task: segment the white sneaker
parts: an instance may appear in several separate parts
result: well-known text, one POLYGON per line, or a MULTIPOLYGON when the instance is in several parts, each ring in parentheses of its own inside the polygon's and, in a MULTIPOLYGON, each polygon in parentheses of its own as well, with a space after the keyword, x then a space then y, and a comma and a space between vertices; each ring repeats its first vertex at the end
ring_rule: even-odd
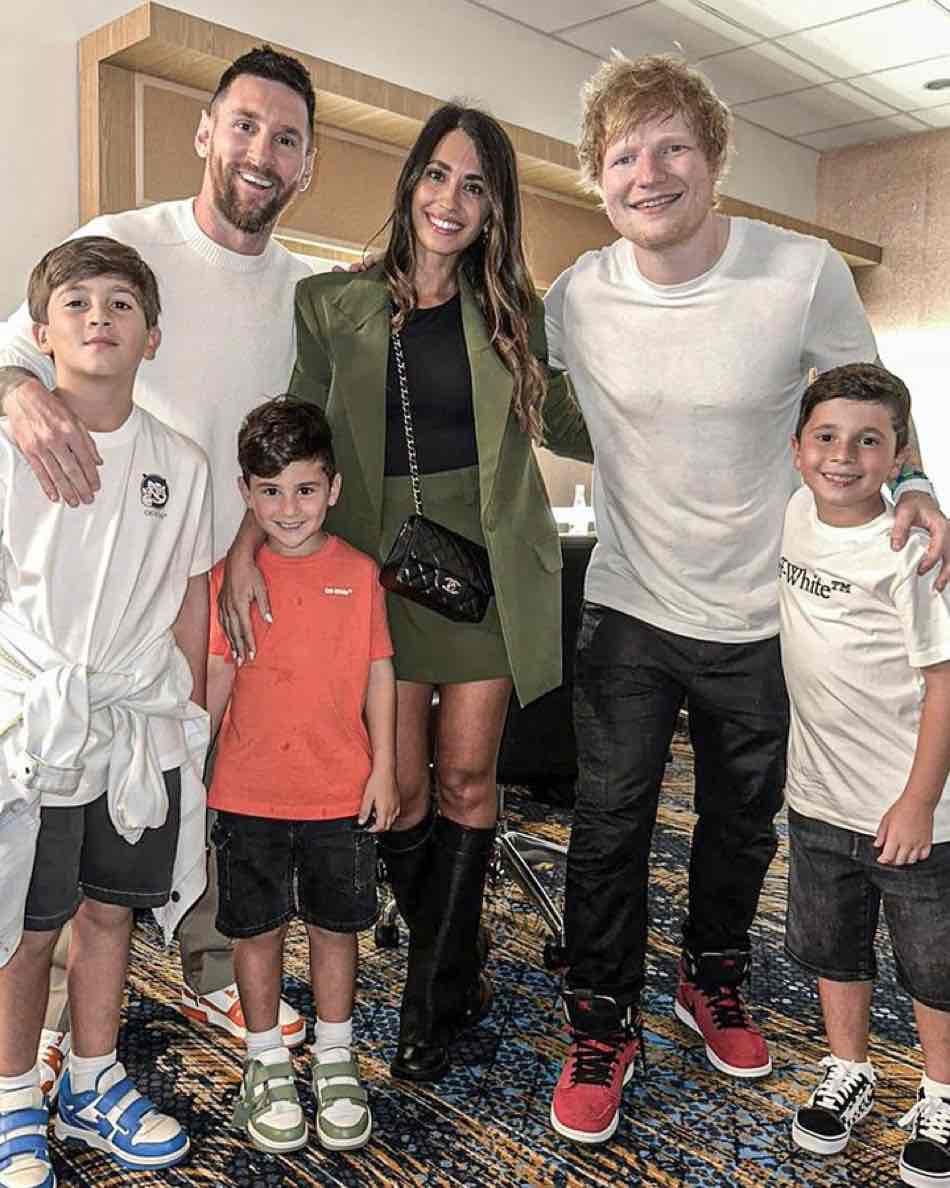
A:
POLYGON ((54 1103, 58 1094, 70 1046, 70 1034, 66 1032, 44 1028, 41 1032, 37 1058, 40 1070, 40 1086, 50 1106, 54 1103))
MULTIPOLYGON (((246 1026, 237 986, 234 982, 224 989, 204 995, 195 994, 187 985, 182 985, 180 1010, 187 1018, 220 1028, 238 1040, 246 1040, 246 1026)), ((296 1047, 306 1039, 306 1021, 289 1003, 281 998, 278 1019, 284 1043, 288 1048, 296 1047)))
POLYGON ((334 1060, 319 1060, 316 1053, 313 1054, 312 1085, 316 1106, 315 1125, 319 1141, 324 1148, 330 1150, 354 1150, 366 1145, 372 1133, 372 1117, 368 1102, 368 1096, 360 1081, 358 1064, 347 1049, 331 1049, 326 1055, 339 1055, 347 1058, 334 1060))
POLYGON ((0 1188, 55 1188, 56 1182, 49 1155, 47 1138, 48 1112, 46 1101, 39 1087, 35 1085, 27 1088, 0 1093, 0 1188))
POLYGON ((899 1173, 902 1182, 917 1188, 946 1188, 950 1183, 950 1099, 927 1095, 921 1086, 915 1107, 900 1119, 900 1126, 912 1128, 912 1136, 903 1147, 899 1163, 899 1173))
POLYGON ((93 1149, 109 1154, 122 1166, 131 1169, 156 1169, 174 1166, 186 1157, 190 1149, 190 1140, 176 1119, 159 1111, 151 1101, 140 1093, 121 1063, 117 1062, 100 1073, 93 1089, 77 1092, 72 1089, 68 1067, 63 1079, 54 1126, 55 1135, 62 1142, 73 1140, 93 1149))
POLYGON ((792 1137, 796 1145, 813 1153, 828 1155, 842 1151, 848 1142, 852 1128, 866 1116, 873 1106, 875 1077, 869 1064, 842 1060, 830 1055, 822 1060, 820 1065, 824 1070, 821 1080, 806 1104, 798 1108, 793 1118, 792 1137))

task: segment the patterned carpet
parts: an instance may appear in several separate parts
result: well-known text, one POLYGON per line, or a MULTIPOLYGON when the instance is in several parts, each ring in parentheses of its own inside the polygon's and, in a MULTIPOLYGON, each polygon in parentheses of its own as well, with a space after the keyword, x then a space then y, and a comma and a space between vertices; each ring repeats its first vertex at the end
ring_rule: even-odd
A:
MULTIPOLYGON (((362 964, 356 1022, 360 1058, 374 1113, 375 1133, 367 1149, 350 1155, 325 1153, 312 1141, 304 1151, 287 1157, 261 1155, 226 1127, 240 1073, 242 1049, 221 1034, 190 1025, 175 1009, 179 972, 177 952, 164 953, 151 927, 136 930, 121 1055, 139 1086, 186 1125, 193 1142, 188 1163, 163 1174, 120 1172, 102 1155, 53 1143, 60 1185, 235 1185, 247 1188, 322 1185, 616 1186, 623 1185, 878 1187, 893 1184, 902 1135, 895 1121, 911 1103, 921 1069, 908 1000, 897 988, 889 948, 882 942, 881 976, 874 1001, 872 1055, 880 1079, 876 1109, 854 1136, 845 1155, 824 1159, 792 1149, 788 1111, 810 1091, 816 1063, 824 1053, 815 986, 782 953, 785 867, 784 841, 766 884, 754 938, 756 961, 749 997, 771 1044, 774 1072, 764 1082, 732 1082, 707 1066, 700 1041, 671 1016, 678 938, 685 899, 685 876, 691 827, 691 756, 686 742, 676 741, 654 842, 649 986, 644 1004, 649 1066, 625 1090, 623 1119, 613 1142, 600 1148, 580 1148, 554 1134, 548 1120, 550 1096, 566 1045, 556 1000, 557 980, 541 964, 544 933, 510 881, 494 887, 487 917, 495 940, 488 967, 497 991, 492 1016, 456 1044, 453 1072, 432 1088, 396 1085, 386 1069, 394 1046, 404 950, 377 950, 370 935, 361 940, 362 964)), ((567 828, 567 814, 529 800, 515 790, 509 798, 509 815, 533 831, 563 841, 567 828)), ((304 935, 295 931, 287 956, 286 997, 310 1016, 304 935)), ((312 1113, 307 1059, 295 1058, 304 1108, 312 1113)))

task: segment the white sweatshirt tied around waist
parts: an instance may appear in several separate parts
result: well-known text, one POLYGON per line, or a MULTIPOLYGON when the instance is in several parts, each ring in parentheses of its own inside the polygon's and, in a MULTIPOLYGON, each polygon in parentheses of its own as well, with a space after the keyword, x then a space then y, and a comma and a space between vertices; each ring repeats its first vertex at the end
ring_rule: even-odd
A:
POLYGON ((4 610, 0 610, 0 737, 4 761, 0 768, 0 967, 14 954, 22 934, 24 908, 32 872, 42 804, 68 806, 83 777, 82 753, 92 727, 110 739, 106 787, 110 817, 119 835, 134 845, 145 829, 161 827, 169 807, 158 752, 148 729, 149 715, 182 720, 188 757, 181 767, 181 824, 173 878, 172 906, 161 913, 167 941, 181 916, 204 889, 204 792, 201 775, 209 734, 206 712, 190 700, 192 681, 189 665, 168 631, 123 663, 123 672, 94 671, 67 658, 4 610))

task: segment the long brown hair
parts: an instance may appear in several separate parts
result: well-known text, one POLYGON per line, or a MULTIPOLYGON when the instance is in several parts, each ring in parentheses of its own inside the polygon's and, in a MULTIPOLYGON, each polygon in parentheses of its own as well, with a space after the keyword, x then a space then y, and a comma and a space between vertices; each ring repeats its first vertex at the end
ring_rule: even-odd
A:
POLYGON ((545 372, 529 346, 530 317, 536 298, 525 260, 522 242, 521 207, 515 153, 508 135, 494 118, 479 110, 451 102, 437 109, 424 125, 403 166, 395 190, 394 209, 387 223, 390 227, 390 238, 383 265, 396 308, 392 324, 398 331, 418 302, 414 284, 416 249, 411 210, 412 198, 416 187, 443 137, 458 128, 472 140, 478 155, 491 211, 483 233, 462 254, 459 266, 471 286, 480 307, 493 347, 514 379, 512 401, 520 427, 536 441, 541 441, 541 409, 546 389, 545 372))

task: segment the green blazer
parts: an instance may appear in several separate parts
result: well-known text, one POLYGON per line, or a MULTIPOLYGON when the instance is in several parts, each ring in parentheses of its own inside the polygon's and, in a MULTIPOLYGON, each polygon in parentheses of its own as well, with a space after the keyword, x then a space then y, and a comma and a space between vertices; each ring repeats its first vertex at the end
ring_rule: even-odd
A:
MULTIPOLYGON (((561 684, 561 551, 555 523, 530 439, 520 428, 511 406, 512 378, 491 345, 478 304, 463 277, 461 289, 463 326, 471 372, 479 473, 481 522, 490 559, 498 611, 518 699, 525 704, 561 684)), ((390 333, 390 294, 379 264, 361 274, 329 273, 302 280, 296 290, 297 360, 290 386, 295 396, 318 403, 326 413, 333 432, 337 465, 345 480, 341 497, 326 519, 328 528, 380 562, 385 435, 385 389, 390 333)), ((583 419, 564 374, 551 372, 544 409, 545 445, 558 453, 592 462, 592 449, 583 419)), ((532 349, 546 365, 543 307, 539 300, 532 322, 532 349)))

